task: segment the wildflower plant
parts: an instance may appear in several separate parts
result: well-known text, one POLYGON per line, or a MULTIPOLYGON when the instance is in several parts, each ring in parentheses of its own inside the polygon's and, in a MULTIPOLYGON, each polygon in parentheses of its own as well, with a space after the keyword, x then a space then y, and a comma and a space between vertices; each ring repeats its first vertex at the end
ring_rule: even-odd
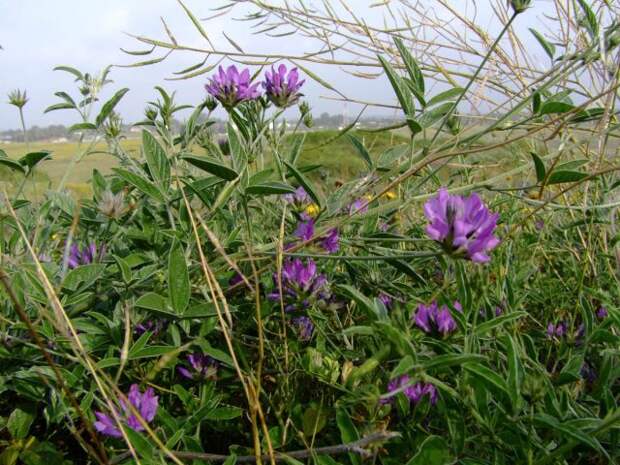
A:
MULTIPOLYGON (((577 2, 546 21, 549 31, 523 40, 522 27, 535 27, 536 2, 496 2, 496 21, 484 31, 484 46, 458 31, 469 28, 479 38, 481 29, 469 12, 440 10, 454 20, 437 22, 425 9, 443 3, 431 0, 422 12, 403 0, 373 4, 369 15, 362 6, 307 9, 290 2, 234 2, 218 11, 223 19, 234 13, 273 39, 301 36, 316 52, 244 50, 227 35, 232 49, 217 50, 201 15, 180 6, 205 44, 184 44, 165 23, 167 39, 138 36, 150 49, 127 50, 138 55, 167 51, 144 62, 155 65, 178 51, 201 54, 196 64, 174 75, 209 95, 189 103, 159 85, 139 126, 139 149, 129 153, 117 113, 127 88, 110 91, 109 69, 95 76, 64 65, 58 69, 75 77, 78 95, 58 91, 59 102, 48 111, 74 111, 82 142, 64 178, 101 142, 115 166, 92 171, 89 195, 77 201, 59 184, 35 198, 20 190, 1 202, 0 336, 0 463, 86 463, 275 462, 283 458, 316 464, 359 465, 369 456, 376 465, 523 463, 588 465, 618 462, 620 308, 617 219, 618 168, 615 160, 618 8, 613 2, 577 2), (393 109, 396 121, 346 120, 337 132, 306 131, 312 122, 311 84, 346 104, 393 109), (338 67, 358 79, 375 79, 394 97, 387 103, 325 79, 316 63, 338 67), (217 106, 225 108, 223 124, 213 116, 217 106)), ((50 153, 9 157, 0 151, 0 165, 19 174, 31 173, 50 153)))

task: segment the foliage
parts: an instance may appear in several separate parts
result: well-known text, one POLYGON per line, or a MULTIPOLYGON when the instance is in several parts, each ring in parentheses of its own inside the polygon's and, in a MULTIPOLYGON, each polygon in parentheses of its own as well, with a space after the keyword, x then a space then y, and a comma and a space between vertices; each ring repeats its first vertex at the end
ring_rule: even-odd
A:
MULTIPOLYGON (((591 131, 593 121, 604 136, 617 137, 612 107, 601 108, 601 100, 572 101, 569 83, 558 89, 558 69, 539 83, 538 94, 516 97, 513 107, 487 125, 465 125, 455 111, 480 70, 464 84, 439 93, 430 90, 424 70, 398 37, 394 44, 399 64, 382 54, 378 59, 402 109, 406 136, 389 133, 393 144, 347 127, 327 139, 349 147, 330 156, 355 157, 359 163, 344 180, 319 175, 324 157, 312 158, 324 143, 297 129, 312 122, 299 92, 297 75, 278 71, 283 80, 269 84, 269 95, 256 96, 264 76, 227 69, 210 85, 213 97, 225 103, 228 116, 226 140, 216 140, 210 130, 215 100, 198 101, 179 132, 171 121, 181 106, 161 86, 146 112, 139 150, 132 156, 122 147, 114 107, 128 90, 120 89, 94 111, 107 70, 97 79, 66 66, 60 69, 76 76, 86 105, 61 97, 83 120, 76 129, 93 136, 88 148, 78 153, 63 180, 100 139, 117 162, 111 172, 91 171, 92 196, 78 202, 62 188, 47 191, 43 200, 17 196, 3 199, 0 334, 0 463, 195 463, 285 460, 289 463, 360 465, 367 457, 383 465, 414 464, 613 463, 618 460, 620 318, 615 194, 618 166, 594 156, 578 158, 568 149, 571 132, 591 131), (489 176, 479 164, 488 160, 466 156, 488 151, 512 158, 511 169, 489 176), (296 122, 287 126, 282 110, 292 105, 302 107, 296 122), (508 175, 519 180, 519 186, 505 183, 508 175)), ((39 150, 15 160, 3 156, 5 168, 28 173, 49 154, 39 150)), ((589 55, 601 43, 595 40, 573 56, 572 65, 585 67, 604 58, 589 55)), ((602 33, 592 9, 583 7, 588 36, 602 33)), ((522 18, 528 2, 512 3, 522 18)))

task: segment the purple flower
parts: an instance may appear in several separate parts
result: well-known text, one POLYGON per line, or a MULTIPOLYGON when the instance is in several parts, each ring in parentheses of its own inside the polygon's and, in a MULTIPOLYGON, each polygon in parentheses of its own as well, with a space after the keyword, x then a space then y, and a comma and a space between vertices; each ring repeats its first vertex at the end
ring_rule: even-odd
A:
POLYGON ((305 263, 298 259, 288 260, 283 264, 281 277, 283 296, 278 291, 278 278, 275 274, 273 278, 276 291, 268 295, 269 300, 278 301, 282 298, 286 305, 286 311, 301 310, 309 307, 313 301, 321 300, 325 301, 330 298, 329 290, 327 284, 327 280, 325 276, 317 273, 316 264, 311 258, 305 263))
POLYGON ((408 399, 415 405, 421 402, 426 395, 427 395, 432 406, 436 404, 438 395, 435 386, 429 383, 419 382, 410 386, 411 378, 407 375, 403 375, 392 380, 388 384, 388 398, 384 398, 381 403, 387 403, 391 402, 392 398, 397 395, 397 392, 403 392, 408 399))
POLYGON ((608 311, 607 311, 606 307, 602 306, 597 310, 596 314, 597 318, 601 320, 605 319, 608 315, 608 311))
POLYGON ((267 96, 271 102, 278 107, 285 108, 296 103, 301 95, 299 91, 306 80, 299 80, 299 74, 296 67, 287 72, 287 67, 282 63, 276 71, 272 66, 271 71, 265 72, 265 80, 263 84, 267 96))
POLYGON ((69 251, 68 264, 69 269, 73 269, 79 266, 93 263, 94 261, 102 259, 106 250, 105 245, 102 245, 98 254, 97 251, 97 247, 96 243, 92 242, 90 244, 80 249, 76 243, 72 244, 69 251))
POLYGON ((166 322, 162 320, 147 320, 136 325, 134 330, 137 335, 141 335, 148 331, 150 331, 155 336, 161 332, 165 328, 166 322))
POLYGON ((597 380, 597 373, 594 367, 591 366, 588 362, 584 362, 584 363, 580 371, 581 376, 587 383, 592 384, 597 380))
POLYGON ((545 224, 544 220, 540 219, 542 220, 538 220, 535 222, 535 226, 536 230, 540 231, 544 228, 545 224))
POLYGON ((351 215, 357 212, 361 214, 366 213, 368 210, 368 203, 369 203, 367 198, 362 198, 355 200, 349 207, 349 214, 351 215))
POLYGON ((309 317, 301 316, 293 319, 293 325, 297 328, 300 341, 309 341, 312 337, 314 330, 314 325, 312 321, 309 317))
POLYGON ((321 241, 321 247, 326 251, 331 254, 331 253, 335 253, 340 249, 339 240, 340 240, 339 233, 337 228, 331 228, 328 233, 321 241))
POLYGON ((429 383, 419 382, 412 386, 411 386, 405 390, 405 393, 410 400, 415 404, 417 404, 422 401, 425 396, 427 395, 432 406, 436 404, 438 395, 435 386, 429 383))
POLYGON ((311 240, 314 234, 314 221, 310 219, 310 220, 304 222, 300 222, 297 228, 294 233, 294 235, 304 242, 311 240))
POLYGON ((231 65, 225 71, 221 65, 217 74, 213 75, 209 82, 205 87, 209 94, 221 102, 223 106, 229 109, 234 107, 241 102, 258 98, 260 94, 257 88, 259 84, 251 84, 250 77, 250 71, 246 68, 240 73, 235 65, 231 65))
POLYGON ((377 297, 383 304, 387 309, 391 308, 393 301, 392 297, 382 292, 381 291, 377 297))
MULTIPOLYGON (((141 393, 137 384, 133 384, 130 388, 127 398, 129 402, 135 409, 146 423, 151 422, 155 417, 158 407, 158 396, 155 396, 153 388, 149 387, 144 393, 141 393)), ((96 430, 105 435, 116 437, 122 437, 122 434, 113 417, 101 412, 94 412, 97 420, 94 424, 96 430)), ((143 431, 144 427, 123 399, 120 403, 122 409, 122 413, 117 411, 117 415, 123 423, 135 431, 143 431)))
POLYGON ((295 203, 299 205, 303 205, 311 201, 309 196, 303 187, 298 187, 294 193, 286 194, 283 196, 284 200, 288 203, 295 203))
POLYGON ((549 323, 547 327, 547 336, 550 338, 555 338, 553 337, 561 338, 566 335, 567 331, 567 324, 563 321, 561 321, 557 324, 549 323))
POLYGON ((193 353, 188 356, 187 359, 190 365, 192 371, 184 367, 178 367, 179 374, 188 379, 215 379, 216 377, 219 364, 216 360, 209 356, 199 353, 193 353))
POLYGON ((425 215, 430 222, 425 230, 430 238, 440 243, 448 253, 458 256, 464 256, 476 263, 487 263, 490 259, 487 253, 496 247, 501 242, 493 234, 497 224, 498 214, 492 214, 482 202, 479 196, 475 193, 466 198, 456 195, 450 195, 445 188, 441 188, 437 196, 429 200, 424 206, 425 215))
MULTIPOLYGON (((414 323, 421 329, 428 334, 439 333, 443 336, 446 336, 455 331, 458 327, 447 306, 438 307, 438 306, 435 300, 429 305, 420 304, 418 307, 414 317, 414 323)), ((455 301, 455 308, 460 307, 459 303, 455 301)))

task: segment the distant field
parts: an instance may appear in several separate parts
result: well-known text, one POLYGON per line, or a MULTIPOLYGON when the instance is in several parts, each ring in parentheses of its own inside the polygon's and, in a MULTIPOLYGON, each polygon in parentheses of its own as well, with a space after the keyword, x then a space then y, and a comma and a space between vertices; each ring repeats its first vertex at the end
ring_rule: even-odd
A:
MULTIPOLYGON (((358 174, 365 167, 347 137, 342 137, 326 145, 322 145, 337 135, 336 131, 319 131, 307 133, 305 148, 300 159, 303 163, 323 165, 323 170, 333 177, 349 178, 358 174)), ((81 151, 89 148, 89 143, 64 142, 60 143, 44 142, 30 143, 29 151, 47 150, 51 151, 52 159, 41 164, 36 175, 36 189, 30 185, 26 191, 34 192, 56 187, 69 167, 72 159, 81 151)), ((109 174, 118 161, 108 152, 107 144, 101 142, 90 148, 90 154, 86 156, 73 169, 67 183, 66 187, 79 196, 89 195, 90 191, 88 183, 95 168, 104 174, 109 174)), ((358 137, 363 140, 370 152, 374 155, 378 154, 395 145, 406 142, 406 138, 398 134, 387 133, 379 134, 371 134, 357 133, 358 137)), ((0 149, 5 151, 10 158, 18 158, 29 152, 25 144, 1 144, 0 149)), ((122 142, 123 148, 129 153, 138 155, 140 139, 127 139, 122 142)), ((0 179, 14 187, 20 181, 3 168, 0 172, 0 179)))

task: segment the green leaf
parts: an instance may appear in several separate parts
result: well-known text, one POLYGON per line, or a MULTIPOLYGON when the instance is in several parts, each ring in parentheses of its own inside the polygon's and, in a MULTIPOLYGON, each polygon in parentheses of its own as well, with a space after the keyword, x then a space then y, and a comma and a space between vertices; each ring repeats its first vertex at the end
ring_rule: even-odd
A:
POLYGON ((189 154, 181 156, 181 158, 196 167, 220 178, 229 181, 235 180, 239 175, 235 170, 225 165, 215 158, 204 156, 197 156, 189 154))
POLYGON ((0 165, 3 165, 7 167, 12 170, 18 171, 24 174, 26 170, 24 168, 20 163, 7 157, 6 153, 5 152, 0 150, 0 165))
POLYGON ((593 437, 591 437, 577 428, 565 423, 560 423, 558 419, 550 415, 542 413, 540 413, 533 416, 534 421, 540 424, 542 424, 561 433, 560 437, 563 438, 569 437, 577 441, 587 445, 592 448, 600 451, 607 455, 606 451, 602 447, 600 443, 593 437))
POLYGON ((151 444, 147 438, 140 433, 125 425, 122 425, 123 429, 132 445, 141 457, 146 458, 151 458, 155 447, 151 444))
POLYGON ((77 290, 78 286, 82 283, 82 288, 87 288, 100 278, 106 268, 104 264, 90 264, 78 266, 67 273, 62 285, 66 289, 73 291, 77 290))
POLYGON ((264 195, 279 195, 291 193, 295 193, 295 188, 287 184, 279 182, 263 182, 265 183, 256 184, 248 186, 245 190, 245 193, 249 195, 255 195, 259 196, 264 195))
POLYGON ((542 106, 540 110, 540 115, 555 114, 559 114, 568 112, 576 108, 572 104, 564 102, 556 101, 546 101, 542 106))
POLYGON ((126 284, 132 281, 132 274, 131 269, 127 262, 122 258, 114 254, 113 257, 116 262, 123 281, 126 284))
POLYGON ((429 107, 448 100, 453 100, 459 97, 463 93, 464 89, 460 87, 456 87, 440 93, 435 96, 429 100, 428 105, 429 107))
POLYGON ((159 357, 170 353, 179 350, 176 346, 149 346, 136 350, 131 350, 128 356, 128 360, 134 360, 146 358, 159 357))
POLYGON ((150 132, 143 130, 142 137, 143 148, 148 167, 151 175, 160 188, 163 193, 169 190, 171 177, 170 164, 165 151, 156 139, 150 132))
POLYGON ((514 338, 510 335, 506 335, 503 339, 504 345, 506 349, 506 355, 508 366, 508 377, 507 382, 510 398, 513 406, 517 409, 521 406, 521 387, 523 380, 523 370, 519 354, 518 347, 514 338))
POLYGON ((434 108, 430 109, 426 111, 421 115, 417 121, 423 128, 428 128, 448 114, 452 109, 454 105, 454 102, 446 102, 434 108))
POLYGON ((532 91, 532 110, 533 114, 538 114, 541 108, 542 99, 540 94, 538 91, 534 91, 533 93, 532 91))
POLYGON ((84 78, 84 77, 80 71, 75 68, 67 66, 58 66, 53 68, 54 71, 64 71, 74 75, 76 77, 76 81, 85 79, 84 78))
MULTIPOLYGON (((345 409, 341 407, 336 411, 336 420, 339 431, 340 431, 342 443, 348 443, 356 441, 360 439, 359 434, 348 413, 345 409)), ((361 461, 360 457, 353 453, 349 453, 349 458, 354 465, 360 465, 361 461)))
POLYGON ((191 291, 187 264, 180 244, 175 240, 170 250, 168 264, 168 282, 171 305, 177 315, 181 315, 185 310, 189 303, 191 291))
POLYGON ((442 355, 434 356, 422 364, 425 371, 432 370, 430 369, 437 370, 454 366, 460 366, 466 363, 472 363, 481 362, 487 360, 484 356, 476 354, 444 354, 442 355))
POLYGON ((46 160, 51 159, 51 151, 38 151, 36 152, 31 152, 25 155, 19 159, 19 163, 23 166, 31 170, 37 165, 41 162, 46 160))
POLYGON ((13 439, 25 439, 28 435, 29 430, 32 423, 34 419, 33 415, 22 410, 18 408, 15 408, 9 417, 6 425, 8 430, 10 434, 13 439))
POLYGON ((478 325, 475 330, 474 334, 478 336, 482 335, 490 331, 495 328, 516 320, 528 315, 528 313, 523 311, 519 312, 514 312, 503 315, 484 322, 478 325))
POLYGON ((577 0, 584 13, 586 18, 587 26, 589 32, 592 38, 596 38, 599 33, 599 26, 598 21, 594 12, 585 0, 577 0))
POLYGON ((390 375, 390 379, 393 379, 402 375, 409 374, 413 370, 415 363, 413 359, 410 355, 406 355, 406 356, 402 358, 398 364, 392 371, 390 375))
POLYGON ((66 102, 63 102, 55 104, 49 106, 44 110, 44 114, 54 111, 68 109, 74 109, 76 105, 72 105, 71 103, 66 102))
POLYGON ((441 437, 432 435, 426 438, 419 448, 416 454, 408 461, 406 465, 448 465, 455 462, 450 449, 446 441, 441 437))
POLYGON ((205 419, 210 420, 217 420, 221 421, 226 420, 231 420, 240 417, 243 413, 243 409, 237 407, 231 406, 225 406, 223 407, 218 407, 210 411, 205 417, 205 419))
POLYGON ((423 98, 425 89, 424 77, 415 59, 399 37, 395 37, 394 41, 412 82, 417 90, 415 94, 423 107, 427 105, 423 98))
POLYGON ((150 292, 143 295, 135 301, 135 306, 141 308, 146 309, 151 311, 169 316, 176 316, 176 314, 169 308, 167 300, 162 296, 152 292, 150 292))
POLYGON ((290 163, 284 160, 283 159, 284 164, 288 167, 291 173, 308 194, 319 207, 319 209, 322 209, 323 205, 322 199, 319 196, 313 186, 307 178, 295 167, 290 163))
POLYGON ((588 177, 587 173, 573 171, 563 170, 558 170, 552 172, 549 176, 547 182, 548 185, 555 184, 571 182, 576 182, 588 177))
POLYGON ((96 118, 96 125, 99 127, 106 119, 111 114, 115 107, 122 98, 129 90, 128 88, 123 88, 118 91, 103 105, 101 110, 96 118))
POLYGON ((78 123, 73 125, 68 128, 69 132, 83 131, 90 130, 96 130, 97 128, 94 124, 86 122, 82 123, 78 123))
POLYGON ((534 36, 543 48, 547 55, 553 60, 556 50, 555 46, 546 40, 539 32, 532 28, 529 28, 530 31, 534 36))
POLYGON ((372 300, 364 295, 354 287, 349 285, 341 284, 337 285, 337 289, 350 298, 372 319, 376 319, 383 320, 387 319, 387 314, 383 312, 376 306, 372 300))
POLYGON ((300 155, 301 155, 306 136, 306 134, 295 136, 289 157, 290 163, 294 166, 296 165, 300 155))
POLYGON ((406 116, 413 118, 414 116, 414 109, 413 102, 409 95, 407 95, 401 78, 396 73, 392 66, 381 56, 377 56, 384 70, 402 108, 406 116))
POLYGON ((485 387, 491 385, 504 393, 508 396, 510 395, 506 382, 497 374, 493 371, 487 367, 478 363, 467 363, 463 365, 463 368, 477 377, 481 379, 485 382, 485 387))
POLYGON ((124 180, 135 187, 142 192, 155 200, 164 203, 165 199, 163 195, 156 185, 149 180, 140 175, 136 174, 124 169, 118 168, 114 168, 113 171, 124 180))
POLYGON ((530 154, 533 160, 535 168, 538 183, 543 182, 546 176, 546 169, 544 164, 541 158, 534 152, 530 152, 530 154))
POLYGON ((366 148, 361 140, 356 136, 352 134, 347 135, 354 146, 357 152, 368 167, 369 171, 373 169, 373 163, 370 154, 366 148))

